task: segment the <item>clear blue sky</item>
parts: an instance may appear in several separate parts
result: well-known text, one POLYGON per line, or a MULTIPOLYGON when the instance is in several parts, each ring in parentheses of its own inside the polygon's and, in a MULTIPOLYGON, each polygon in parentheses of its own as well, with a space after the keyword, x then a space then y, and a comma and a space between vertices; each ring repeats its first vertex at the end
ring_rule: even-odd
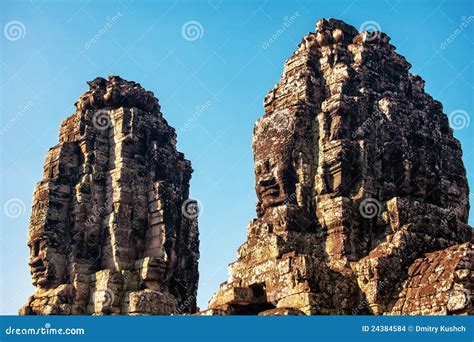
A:
POLYGON ((392 38, 392 42, 413 66, 412 71, 425 79, 427 91, 444 104, 445 114, 460 109, 472 117, 470 126, 455 131, 455 135, 462 143, 470 184, 474 186, 473 30, 474 22, 466 19, 474 14, 472 1, 334 1, 195 1, 155 2, 123 1, 115 2, 71 1, 67 3, 31 0, 22 2, 4 1, 1 6, 1 100, 0 107, 1 171, 0 314, 14 314, 33 292, 28 267, 27 229, 34 184, 41 179, 43 161, 48 148, 56 144, 60 122, 74 111, 73 103, 87 88, 86 82, 98 76, 117 75, 139 82, 159 98, 166 120, 177 129, 179 149, 191 160, 195 170, 191 185, 191 195, 202 202, 204 209, 200 220, 201 250, 198 306, 205 308, 211 295, 227 277, 227 264, 235 259, 237 248, 245 239, 247 223, 255 216, 255 201, 251 139, 253 123, 263 114, 262 99, 279 79, 284 61, 293 52, 303 36, 314 29, 317 19, 332 17, 344 20, 358 28, 367 21, 374 21, 392 38), (296 12, 298 17, 266 50, 261 47, 296 12), (198 36, 182 34, 183 23, 199 21, 198 36), (468 20, 467 27, 459 31, 463 21, 468 20), (452 35, 455 39, 446 45, 446 39, 452 35), (201 105, 209 108, 195 114, 201 105), (17 202, 21 212, 13 211, 17 202), (109 23, 109 28, 99 33, 109 23))

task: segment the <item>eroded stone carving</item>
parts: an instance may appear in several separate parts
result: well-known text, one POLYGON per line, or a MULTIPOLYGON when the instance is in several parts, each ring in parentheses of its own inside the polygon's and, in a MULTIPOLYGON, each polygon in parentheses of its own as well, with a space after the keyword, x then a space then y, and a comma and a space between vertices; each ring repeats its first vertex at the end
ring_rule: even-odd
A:
POLYGON ((385 33, 357 32, 356 28, 334 19, 318 21, 316 32, 305 37, 295 53, 286 61, 280 81, 267 95, 264 102, 265 114, 255 124, 253 140, 257 198, 257 218, 249 224, 246 242, 238 249, 238 260, 228 266, 230 278, 210 300, 208 309, 200 314, 408 314, 461 314, 472 312, 472 292, 473 266, 467 257, 472 256, 471 229, 468 225, 469 193, 459 142, 454 138, 441 104, 424 91, 423 79, 409 73, 410 64, 396 52, 385 33))
POLYGON ((144 90, 138 83, 125 81, 116 75, 108 79, 98 78, 88 83, 90 88, 76 103, 77 112, 62 122, 59 137, 59 143, 49 150, 45 161, 43 178, 37 185, 34 193, 28 240, 32 281, 37 290, 21 310, 20 314, 155 314, 192 313, 196 311, 196 294, 198 279, 197 265, 199 256, 197 217, 182 214, 182 205, 188 198, 192 170, 190 162, 176 149, 176 135, 161 114, 158 101, 151 92, 144 90))

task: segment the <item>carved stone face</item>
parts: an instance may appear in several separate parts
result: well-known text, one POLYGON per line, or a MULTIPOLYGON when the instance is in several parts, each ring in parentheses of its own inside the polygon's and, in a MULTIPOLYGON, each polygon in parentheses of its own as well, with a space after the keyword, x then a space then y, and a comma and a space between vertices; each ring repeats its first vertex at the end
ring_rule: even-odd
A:
POLYGON ((53 252, 48 248, 45 239, 37 239, 32 241, 28 244, 30 248, 30 255, 29 262, 30 270, 32 277, 32 282, 34 286, 38 286, 47 288, 50 285, 57 283, 57 278, 58 273, 55 266, 53 262, 51 262, 53 252))
POLYGON ((270 207, 282 204, 290 198, 295 189, 294 182, 294 177, 292 173, 292 165, 287 161, 280 160, 279 162, 272 157, 267 158, 269 159, 264 160, 262 164, 257 167, 256 174, 256 189, 258 198, 263 211, 270 207))
POLYGON ((260 216, 270 207, 281 205, 290 199, 295 192, 295 173, 292 161, 292 155, 294 136, 294 126, 290 124, 290 120, 289 113, 280 111, 275 113, 267 117, 263 117, 256 125, 254 133, 254 152, 255 166, 256 188, 257 196, 259 201, 257 211, 260 216))
POLYGON ((171 273, 167 272, 168 270, 168 266, 166 262, 162 258, 152 257, 146 257, 143 262, 143 267, 140 273, 142 279, 147 288, 153 289, 157 291, 160 291, 167 281, 171 273))

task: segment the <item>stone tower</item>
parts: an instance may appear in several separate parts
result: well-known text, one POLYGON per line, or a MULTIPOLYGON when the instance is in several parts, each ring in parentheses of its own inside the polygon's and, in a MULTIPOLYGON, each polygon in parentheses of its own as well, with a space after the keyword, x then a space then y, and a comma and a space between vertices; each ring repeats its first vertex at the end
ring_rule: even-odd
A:
POLYGON ((286 61, 280 81, 267 95, 264 102, 265 114, 255 123, 253 139, 258 216, 248 226, 247 241, 238 249, 238 260, 229 265, 229 278, 209 302, 209 309, 199 314, 221 315, 238 314, 282 315, 305 314, 463 314, 471 312, 473 270, 471 237, 472 231, 468 225, 469 193, 460 144, 454 137, 441 104, 424 91, 424 80, 409 73, 410 64, 396 52, 388 36, 379 32, 361 32, 339 20, 322 20, 318 21, 316 32, 304 37, 296 52, 286 61))
POLYGON ((88 83, 90 88, 76 103, 77 111, 61 124, 58 144, 50 149, 46 157, 43 178, 37 185, 34 194, 28 239, 32 280, 36 290, 19 313, 26 315, 33 314, 89 314, 160 315, 192 313, 196 311, 199 247, 196 203, 188 199, 192 165, 176 148, 176 135, 161 114, 159 104, 153 93, 145 90, 138 83, 125 81, 116 75, 108 79, 98 78, 88 83))

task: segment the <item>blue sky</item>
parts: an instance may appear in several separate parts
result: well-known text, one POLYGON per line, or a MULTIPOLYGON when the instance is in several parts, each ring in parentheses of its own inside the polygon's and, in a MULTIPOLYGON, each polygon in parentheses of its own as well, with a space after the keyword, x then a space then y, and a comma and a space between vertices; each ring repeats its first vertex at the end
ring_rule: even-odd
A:
MULTIPOLYGON (((28 267, 27 229, 34 184, 41 179, 44 157, 49 148, 57 143, 60 122, 74 111, 74 102, 87 88, 86 82, 98 76, 118 75, 140 83, 159 98, 165 118, 178 132, 178 147, 192 162, 194 170, 190 194, 202 202, 203 210, 200 220, 201 251, 198 305, 204 309, 210 296, 227 277, 227 264, 235 259, 238 246, 245 240, 246 226, 255 215, 255 200, 251 138, 253 124, 263 113, 263 98, 279 79, 284 60, 291 55, 303 36, 314 29, 317 19, 332 17, 344 20, 357 28, 375 23, 392 38, 392 42, 413 66, 412 72, 421 75, 426 82, 426 90, 436 99, 441 101, 447 114, 459 109, 467 120, 474 114, 473 95, 473 79, 474 14, 472 1, 353 1, 162 1, 158 3, 151 1, 83 1, 55 2, 33 0, 20 2, 4 1, 1 6, 1 56, 0 113, 1 165, 0 314, 14 314, 33 292, 28 267), (297 17, 269 46, 262 47, 292 15, 297 17), (191 21, 197 22, 197 37, 191 30, 183 35, 183 25, 191 21)), ((474 122, 454 132, 461 142, 470 184, 474 184, 474 122)))

